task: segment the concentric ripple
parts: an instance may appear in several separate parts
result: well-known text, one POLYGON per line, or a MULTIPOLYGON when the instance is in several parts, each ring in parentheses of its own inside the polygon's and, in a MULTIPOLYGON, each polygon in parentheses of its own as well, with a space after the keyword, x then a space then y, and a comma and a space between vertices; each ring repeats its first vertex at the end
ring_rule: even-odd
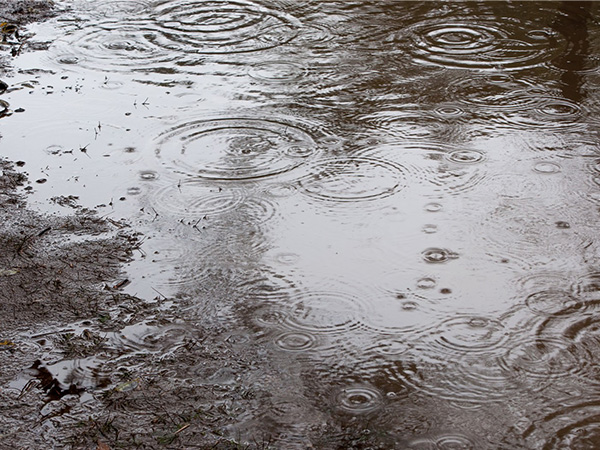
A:
POLYGON ((440 436, 436 440, 436 448, 440 450, 472 450, 476 448, 476 444, 472 440, 466 436, 455 434, 440 436))
POLYGON ((306 291, 298 294, 284 320, 285 325, 294 330, 298 330, 316 335, 341 333, 356 329, 360 326, 366 314, 366 305, 361 299, 341 292, 329 291, 306 291))
POLYGON ((556 379, 577 372, 580 366, 579 356, 575 353, 573 348, 568 341, 556 338, 540 338, 523 340, 508 350, 500 359, 500 365, 510 376, 520 380, 528 379, 543 382, 550 382, 556 379))
POLYGON ((435 398, 456 402, 468 408, 478 407, 483 404, 504 401, 514 393, 516 383, 511 383, 511 379, 498 367, 497 358, 493 353, 488 354, 481 352, 449 352, 440 347, 434 355, 429 351, 430 347, 426 344, 421 347, 417 341, 418 350, 410 352, 406 351, 397 355, 382 355, 386 359, 377 361, 378 371, 386 373, 388 377, 435 398))
POLYGON ((389 357, 396 358, 400 355, 408 353, 412 348, 411 344, 405 339, 391 337, 379 339, 373 344, 371 348, 366 349, 366 353, 373 352, 378 355, 389 357))
POLYGON ((541 174, 553 174, 558 173, 562 170, 560 165, 557 163, 549 161, 541 161, 536 164, 533 168, 534 171, 541 174))
POLYGON ((438 138, 443 135, 447 128, 444 123, 440 119, 438 114, 423 110, 412 108, 399 108, 401 109, 383 110, 361 116, 360 119, 378 132, 384 132, 392 138, 399 140, 412 139, 418 140, 438 138))
POLYGON ((529 108, 519 107, 515 107, 502 111, 493 121, 497 126, 528 130, 537 129, 559 130, 584 129, 584 125, 581 119, 587 114, 586 110, 574 102, 564 99, 550 97, 543 91, 528 89, 524 94, 530 97, 527 101, 529 104, 529 108))
POLYGON ((246 118, 224 118, 218 119, 192 121, 175 127, 163 133, 159 136, 155 153, 165 166, 177 173, 214 180, 228 180, 235 181, 260 179, 286 173, 302 165, 319 150, 312 136, 300 128, 282 121, 246 118))
MULTIPOLYGON (((401 337, 405 341, 410 340, 411 337, 431 327, 432 321, 437 318, 430 302, 419 296, 410 296, 401 299, 396 296, 388 295, 377 299, 371 302, 372 311, 364 317, 364 327, 380 336, 390 336, 401 337)), ((388 344, 382 345, 381 352, 385 352, 384 347, 388 347, 388 350, 393 351, 390 346, 395 347, 396 345, 390 340, 388 344)))
POLYGON ((344 412, 352 414, 364 414, 372 412, 380 408, 384 402, 384 398, 381 392, 373 387, 366 385, 352 385, 344 388, 337 392, 334 398, 334 402, 337 408, 338 408, 344 412))
POLYGON ((465 115, 465 110, 460 106, 456 104, 448 104, 446 105, 441 105, 434 109, 434 114, 442 119, 452 119, 460 117, 465 115))
POLYGON ((148 9, 150 2, 146 0, 103 0, 101 3, 89 1, 77 7, 82 9, 91 15, 109 17, 124 17, 132 15, 148 9))
POLYGON ((381 159, 391 162, 402 168, 404 176, 412 182, 406 183, 410 188, 417 184, 433 184, 437 190, 454 195, 461 195, 476 188, 487 179, 488 174, 484 167, 478 163, 485 159, 483 153, 475 149, 466 149, 431 141, 423 141, 419 143, 399 142, 390 144, 368 145, 360 149, 360 156, 381 159))
POLYGON ((578 357, 579 365, 576 371, 576 375, 583 379, 588 386, 600 384, 600 361, 598 356, 600 349, 600 318, 593 316, 586 317, 584 316, 573 315, 568 317, 572 320, 567 323, 567 328, 563 331, 562 336, 570 346, 569 350, 578 357))
POLYGON ((549 39, 541 39, 521 34, 519 29, 497 23, 488 23, 484 22, 476 23, 469 21, 444 22, 428 20, 417 24, 409 29, 413 46, 409 49, 417 61, 424 63, 457 68, 489 69, 495 70, 499 67, 510 69, 519 69, 535 66, 551 58, 553 50, 549 39))
POLYGON ((314 335, 306 332, 299 331, 297 332, 286 332, 276 337, 275 342, 276 346, 286 351, 299 352, 305 351, 313 348, 317 345, 317 341, 314 335))
POLYGON ((93 13, 101 17, 114 17, 114 19, 86 25, 76 32, 65 36, 54 43, 51 50, 55 60, 62 65, 72 65, 89 69, 107 71, 175 73, 180 72, 194 72, 194 68, 202 65, 202 56, 213 54, 226 54, 252 52, 272 48, 289 42, 297 35, 301 24, 296 18, 284 12, 271 9, 254 2, 241 0, 177 0, 163 2, 155 7, 144 17, 136 18, 135 12, 146 7, 145 2, 111 2, 93 13), (132 14, 125 19, 121 18, 124 14, 132 14))
POLYGON ((462 354, 469 353, 476 353, 489 352, 501 347, 508 337, 508 334, 503 324, 499 321, 491 318, 480 316, 461 316, 445 320, 436 327, 434 332, 428 337, 431 341, 432 348, 436 348, 445 353, 449 351, 462 354))
POLYGON ((466 166, 464 167, 451 167, 441 166, 434 172, 430 178, 430 182, 442 190, 454 195, 461 195, 474 189, 487 179, 487 174, 483 171, 478 170, 472 167, 466 167, 479 161, 467 162, 469 158, 479 158, 473 154, 468 155, 464 154, 454 154, 448 157, 461 158, 468 158, 459 164, 466 166))
POLYGON ((428 248, 422 252, 422 256, 425 262, 435 264, 444 263, 453 259, 458 259, 458 254, 450 250, 436 247, 437 248, 428 248))
POLYGON ((84 28, 77 32, 59 39, 51 47, 52 58, 67 70, 71 65, 75 69, 81 68, 104 71, 108 70, 126 72, 153 71, 173 63, 177 55, 156 45, 153 41, 145 38, 156 33, 147 21, 103 21, 84 28))
POLYGON ((159 32, 154 37, 156 44, 162 48, 190 53, 209 54, 219 54, 249 52, 271 48, 291 41, 298 33, 300 21, 285 12, 271 9, 254 2, 239 0, 176 0, 174 1, 165 1, 156 8, 156 22, 159 32))
POLYGON ((571 313, 579 310, 585 306, 579 300, 568 292, 559 290, 547 290, 534 293, 528 296, 525 301, 528 308, 535 313, 543 315, 558 315, 567 311, 571 313))
POLYGON ((287 83, 299 80, 305 76, 307 72, 306 68, 298 64, 281 60, 283 61, 274 61, 262 62, 255 65, 252 68, 249 72, 250 76, 258 80, 274 83, 287 83))
POLYGON ((539 89, 534 81, 530 81, 523 77, 516 77, 503 73, 492 73, 487 76, 474 76, 462 78, 449 84, 446 89, 449 96, 459 102, 476 107, 483 107, 490 111, 499 110, 517 110, 537 106, 539 94, 539 89))
POLYGON ((198 217, 211 216, 231 211, 237 207, 243 202, 245 195, 243 191, 232 187, 220 188, 207 184, 202 180, 184 180, 174 184, 170 184, 163 187, 154 192, 151 199, 153 205, 157 211, 167 213, 175 218, 186 217, 198 217))
POLYGON ((452 162, 462 164, 475 164, 480 162, 485 159, 484 154, 476 150, 463 149, 465 150, 457 150, 453 151, 447 155, 447 159, 452 162))
POLYGON ((204 254, 201 250, 189 246, 185 248, 181 248, 166 240, 161 240, 158 242, 154 241, 153 245, 155 249, 150 258, 150 265, 145 266, 142 278, 151 279, 154 286, 160 289, 191 287, 201 284, 204 279, 208 276, 208 271, 206 265, 198 264, 198 262, 204 254))
POLYGON ((389 196, 402 189, 405 185, 403 168, 388 161, 369 158, 355 158, 331 159, 319 162, 312 167, 311 174, 300 180, 300 184, 306 194, 316 198, 341 202, 353 202, 377 199, 389 196))

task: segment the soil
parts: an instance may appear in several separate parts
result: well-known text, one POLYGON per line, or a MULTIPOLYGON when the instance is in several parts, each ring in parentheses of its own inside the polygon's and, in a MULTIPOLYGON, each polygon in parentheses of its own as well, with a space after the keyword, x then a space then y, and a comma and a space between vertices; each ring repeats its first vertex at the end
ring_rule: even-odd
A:
MULTIPOLYGON (((79 207, 74 196, 51 199, 71 209, 70 215, 43 215, 27 207, 26 195, 31 186, 23 162, 0 161, 0 404, 0 448, 28 449, 67 448, 80 449, 153 448, 370 448, 373 434, 361 420, 352 422, 349 429, 323 414, 302 393, 308 388, 302 368, 292 361, 278 362, 277 358, 231 324, 210 323, 190 309, 191 299, 158 297, 144 300, 122 292, 127 283, 122 267, 139 251, 141 238, 126 222, 103 219, 96 212, 79 207), (127 336, 143 329, 159 331, 129 342, 127 336), (286 411, 274 411, 292 395, 298 401, 286 411)), ((0 0, 0 18, 19 26, 58 14, 50 0, 0 0)), ((15 44, 7 44, 2 47, 5 74, 15 44)), ((317 379, 310 398, 319 399, 317 379)), ((24 38, 17 51, 28 51, 24 38)))

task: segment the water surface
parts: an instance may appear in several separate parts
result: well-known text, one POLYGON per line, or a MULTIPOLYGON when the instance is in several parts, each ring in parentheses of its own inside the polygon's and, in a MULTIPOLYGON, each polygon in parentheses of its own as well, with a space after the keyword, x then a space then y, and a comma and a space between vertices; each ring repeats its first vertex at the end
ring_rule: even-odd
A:
MULTIPOLYGON (((48 198, 71 195, 110 218, 125 218, 147 236, 142 256, 130 265, 130 292, 151 298, 157 293, 195 299, 190 315, 236 329, 267 348, 280 370, 296 371, 299 380, 271 411, 255 411, 232 432, 251 434, 247 422, 277 436, 279 448, 305 448, 311 410, 340 424, 375 429, 389 448, 415 449, 486 448, 594 449, 600 447, 600 399, 598 392, 600 269, 596 239, 600 188, 599 112, 600 52, 599 6, 591 2, 472 3, 335 1, 311 2, 224 0, 114 1, 76 0, 59 19, 31 27, 35 40, 51 43, 48 51, 24 53, 14 60, 16 72, 4 97, 13 113, 2 118, 2 155, 25 163, 34 187, 29 201, 44 211, 62 210, 48 198)), ((191 331, 182 323, 175 329, 142 324, 110 337, 111 345, 135 351, 166 352, 168 346, 148 344, 146 335, 178 343, 191 331)))

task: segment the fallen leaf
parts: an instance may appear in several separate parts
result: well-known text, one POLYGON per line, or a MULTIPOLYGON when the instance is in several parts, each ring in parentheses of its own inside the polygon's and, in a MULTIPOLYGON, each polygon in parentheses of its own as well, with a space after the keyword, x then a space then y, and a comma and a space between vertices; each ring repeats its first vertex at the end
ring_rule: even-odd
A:
POLYGON ((98 441, 97 450, 111 450, 109 446, 101 441, 99 439, 98 441))
POLYGON ((19 272, 18 269, 0 269, 0 276, 9 276, 17 274, 19 272))

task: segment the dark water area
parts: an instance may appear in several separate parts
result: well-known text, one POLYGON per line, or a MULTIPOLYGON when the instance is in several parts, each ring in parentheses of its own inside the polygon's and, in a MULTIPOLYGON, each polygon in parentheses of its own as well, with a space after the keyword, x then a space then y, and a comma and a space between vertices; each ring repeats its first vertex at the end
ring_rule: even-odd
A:
MULTIPOLYGON (((56 19, 30 27, 34 41, 49 44, 49 50, 24 53, 14 59, 15 73, 3 98, 12 113, 0 119, 2 155, 24 161, 35 186, 29 201, 44 212, 65 209, 48 198, 71 195, 103 216, 128 219, 145 236, 144 255, 129 265, 129 292, 151 298, 157 294, 195 300, 189 316, 231 328, 240 341, 252 340, 270 351, 279 370, 265 373, 262 387, 297 380, 270 400, 277 406, 243 418, 235 432, 245 437, 257 429, 275 436, 275 448, 310 448, 307 439, 314 422, 334 420, 348 430, 370 430, 365 440, 398 449, 600 449, 600 247, 597 241, 600 200, 600 4, 595 2, 472 2, 324 1, 76 0, 56 19)), ((107 338, 114 347, 164 354, 193 331, 191 324, 165 327, 143 323, 107 338)), ((360 448, 359 439, 351 445, 331 435, 331 448, 360 448)))

